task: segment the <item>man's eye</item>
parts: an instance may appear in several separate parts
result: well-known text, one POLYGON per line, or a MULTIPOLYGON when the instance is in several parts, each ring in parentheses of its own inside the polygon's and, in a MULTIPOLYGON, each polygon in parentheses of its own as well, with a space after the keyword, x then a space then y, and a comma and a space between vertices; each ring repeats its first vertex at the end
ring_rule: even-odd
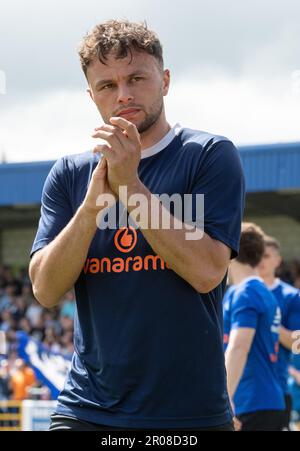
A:
POLYGON ((102 90, 111 89, 113 86, 113 84, 108 84, 103 86, 99 89, 102 90))
POLYGON ((142 77, 138 76, 134 77, 130 80, 133 81, 138 81, 142 80, 142 77))

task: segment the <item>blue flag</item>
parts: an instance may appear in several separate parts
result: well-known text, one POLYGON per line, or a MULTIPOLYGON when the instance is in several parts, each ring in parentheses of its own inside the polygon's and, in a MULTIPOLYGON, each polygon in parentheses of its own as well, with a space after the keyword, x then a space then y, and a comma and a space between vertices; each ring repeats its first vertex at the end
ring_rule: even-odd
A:
POLYGON ((18 332, 16 333, 17 339, 17 344, 18 354, 34 371, 37 379, 50 389, 52 399, 56 399, 63 388, 66 376, 69 369, 71 361, 63 355, 49 350, 39 341, 30 337, 24 332, 18 332))

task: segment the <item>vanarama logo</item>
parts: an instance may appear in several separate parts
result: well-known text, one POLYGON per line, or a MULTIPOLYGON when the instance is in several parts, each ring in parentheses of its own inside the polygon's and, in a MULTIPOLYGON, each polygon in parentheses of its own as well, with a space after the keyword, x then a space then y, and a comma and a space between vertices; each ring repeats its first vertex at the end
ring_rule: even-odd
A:
MULTIPOLYGON (((128 256, 127 258, 121 257, 112 258, 108 257, 98 258, 88 258, 85 263, 84 268, 84 274, 113 273, 118 273, 135 271, 135 272, 139 271, 160 270, 170 269, 166 262, 158 255, 148 255, 146 256, 138 256, 132 257, 128 256)), ((138 234, 136 229, 130 226, 118 229, 114 237, 114 243, 117 250, 123 254, 131 252, 136 246, 138 239, 138 234)))
POLYGON ((116 247, 120 252, 124 253, 128 253, 132 251, 136 245, 137 243, 137 230, 132 227, 127 227, 129 228, 124 227, 124 228, 119 229, 115 235, 114 239, 114 243, 116 247))

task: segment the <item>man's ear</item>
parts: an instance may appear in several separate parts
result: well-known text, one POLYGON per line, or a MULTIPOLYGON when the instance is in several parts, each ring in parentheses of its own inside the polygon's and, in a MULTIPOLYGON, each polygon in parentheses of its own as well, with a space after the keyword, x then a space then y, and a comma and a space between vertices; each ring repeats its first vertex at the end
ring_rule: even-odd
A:
POLYGON ((165 71, 164 69, 163 80, 163 94, 165 97, 168 93, 170 84, 170 72, 167 68, 165 71))

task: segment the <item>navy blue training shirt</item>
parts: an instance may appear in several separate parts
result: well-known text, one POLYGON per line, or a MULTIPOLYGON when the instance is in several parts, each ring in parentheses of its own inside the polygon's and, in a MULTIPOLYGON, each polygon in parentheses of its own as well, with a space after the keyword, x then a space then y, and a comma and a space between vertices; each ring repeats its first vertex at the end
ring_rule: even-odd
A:
MULTIPOLYGON (((222 301, 226 279, 208 294, 201 294, 172 270, 156 255, 139 230, 126 229, 112 230, 98 229, 90 246, 84 267, 76 283, 75 350, 70 371, 64 388, 59 397, 56 412, 95 423, 128 428, 157 428, 212 427, 224 424, 231 420, 227 391, 223 348, 222 301)), ((232 258, 238 254, 241 223, 244 205, 244 179, 238 152, 232 143, 225 138, 186 128, 174 127, 159 144, 143 151, 138 170, 140 179, 153 194, 205 194, 205 232, 213 238, 222 242, 232 249, 232 258)), ((45 183, 42 198, 41 218, 31 254, 51 242, 68 223, 84 199, 91 176, 99 158, 91 152, 61 158, 56 162, 45 183)))

